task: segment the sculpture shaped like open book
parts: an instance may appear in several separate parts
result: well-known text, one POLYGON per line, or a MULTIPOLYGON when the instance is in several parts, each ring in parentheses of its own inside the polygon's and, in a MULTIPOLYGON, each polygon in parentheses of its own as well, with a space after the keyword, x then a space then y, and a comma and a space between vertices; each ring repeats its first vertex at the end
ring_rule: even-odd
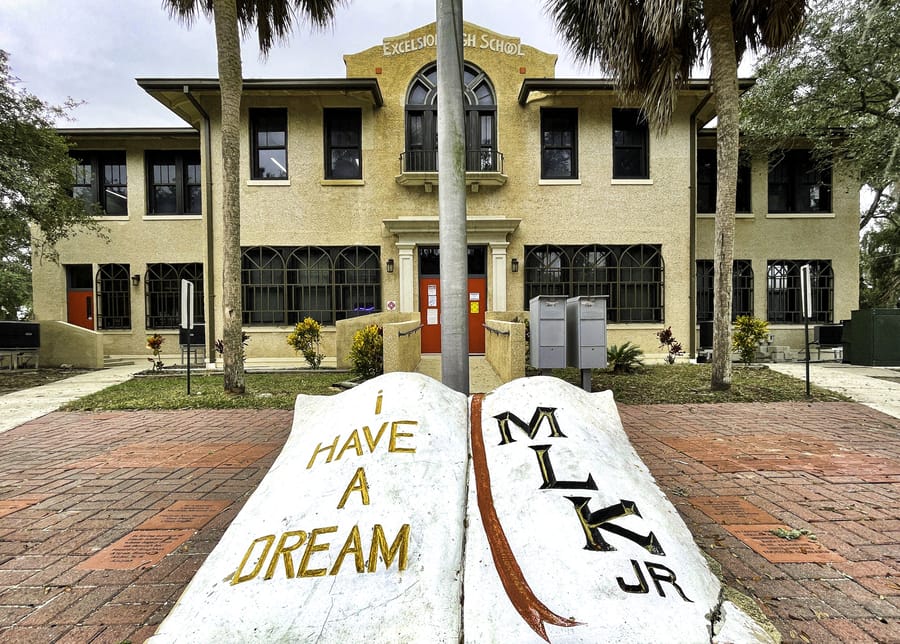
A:
POLYGON ((394 372, 333 397, 298 396, 291 433, 279 457, 149 642, 503 642, 768 642, 770 635, 738 608, 722 598, 721 587, 685 525, 633 449, 623 429, 611 393, 587 393, 557 379, 541 377, 516 380, 488 394, 468 398, 420 374, 394 372))

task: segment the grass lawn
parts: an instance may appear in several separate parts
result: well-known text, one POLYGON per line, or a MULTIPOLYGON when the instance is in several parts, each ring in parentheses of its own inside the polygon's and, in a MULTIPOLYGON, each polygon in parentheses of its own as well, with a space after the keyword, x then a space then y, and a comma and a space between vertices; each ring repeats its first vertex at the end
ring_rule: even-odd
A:
POLYGON ((88 371, 80 369, 41 368, 43 369, 30 369, 4 370, 0 371, 0 395, 47 384, 88 371))
POLYGON ((161 410, 206 408, 211 409, 255 408, 292 409, 298 393, 325 395, 331 395, 339 392, 331 386, 352 377, 349 373, 323 370, 316 372, 288 373, 246 373, 246 395, 234 396, 225 393, 223 389, 223 376, 219 374, 191 374, 191 396, 186 395, 186 375, 154 375, 140 376, 69 403, 62 410, 115 410, 156 409, 161 410))
MULTIPOLYGON (((186 395, 186 376, 151 376, 139 377, 70 403, 63 410, 187 409, 269 408, 292 409, 297 393, 331 395, 339 392, 331 385, 351 378, 350 374, 325 370, 314 372, 292 373, 251 373, 246 376, 247 393, 243 396, 231 396, 224 393, 221 374, 192 376, 191 396, 186 395)), ((726 392, 712 392, 709 388, 711 365, 676 364, 644 367, 639 373, 617 375, 599 370, 592 372, 593 391, 612 389, 619 404, 694 404, 698 403, 806 401, 804 381, 792 378, 761 366, 751 368, 735 365, 732 388, 726 392)), ((813 386, 811 401, 844 401, 848 398, 813 386)), ((554 371, 555 375, 580 387, 580 372, 572 369, 554 371)))

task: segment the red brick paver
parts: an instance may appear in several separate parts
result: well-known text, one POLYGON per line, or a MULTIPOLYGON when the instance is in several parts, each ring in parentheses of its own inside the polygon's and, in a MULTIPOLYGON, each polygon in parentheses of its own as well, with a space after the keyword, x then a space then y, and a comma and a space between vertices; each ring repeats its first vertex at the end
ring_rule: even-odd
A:
MULTIPOLYGON (((54 413, 0 435, 0 510, 9 512, 0 518, 0 642, 140 642, 150 636, 272 462, 289 431, 291 412, 268 411, 227 411, 54 413), (84 564, 129 534, 163 530, 192 531, 189 539, 149 567, 88 569, 84 564)), ((699 545, 722 565, 727 582, 756 597, 788 642, 900 642, 900 421, 852 403, 620 406, 620 414, 633 443, 687 523, 699 545), (728 530, 736 525, 761 525, 768 515, 780 526, 810 531, 819 547, 835 556, 833 562, 771 563, 728 530)))
POLYGON ((755 597, 788 642, 900 642, 900 445, 900 420, 850 402, 758 404, 621 406, 619 410, 634 445, 692 531, 699 546, 722 565, 727 583, 755 597), (816 539, 800 538, 797 563, 772 563, 735 534, 751 538, 758 525, 736 526, 732 517, 742 510, 750 516, 754 507, 772 516, 780 526, 807 531, 816 539), (709 497, 737 497, 747 504, 718 516, 709 508, 709 497))

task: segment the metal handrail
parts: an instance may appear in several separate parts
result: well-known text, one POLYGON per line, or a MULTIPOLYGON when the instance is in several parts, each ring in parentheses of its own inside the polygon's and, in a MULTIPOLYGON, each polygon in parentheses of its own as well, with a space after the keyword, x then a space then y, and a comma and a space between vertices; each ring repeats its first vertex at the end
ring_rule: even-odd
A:
POLYGON ((482 324, 483 328, 494 334, 502 336, 509 336, 511 331, 503 331, 495 329, 491 327, 486 324, 482 324))
MULTIPOLYGON (((502 174, 504 157, 503 153, 494 149, 483 150, 466 150, 466 173, 482 173, 489 172, 502 174)), ((399 157, 401 168, 401 173, 408 172, 437 172, 438 162, 437 164, 438 150, 409 150, 401 153, 399 157)))
POLYGON ((398 336, 408 336, 422 329, 424 325, 425 324, 420 324, 420 325, 408 331, 398 333, 398 336))

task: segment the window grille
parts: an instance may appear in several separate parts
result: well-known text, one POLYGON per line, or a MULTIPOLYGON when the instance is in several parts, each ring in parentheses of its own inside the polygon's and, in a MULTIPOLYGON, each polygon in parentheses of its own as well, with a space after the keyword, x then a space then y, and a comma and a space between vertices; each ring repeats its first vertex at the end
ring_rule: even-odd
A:
POLYGON ((244 249, 242 264, 243 320, 248 325, 292 325, 310 316, 322 324, 332 325, 338 320, 380 310, 381 294, 381 268, 378 249, 374 247, 351 246, 347 247, 253 247, 244 249))
POLYGON ((611 322, 661 322, 663 318, 663 295, 664 275, 662 258, 659 247, 654 245, 612 246, 593 245, 581 246, 544 246, 526 247, 525 266, 525 307, 536 295, 603 295, 607 295, 607 319, 611 322))
POLYGON ((194 283, 193 323, 204 323, 204 291, 203 268, 201 263, 172 264, 160 263, 148 265, 144 281, 145 287, 146 329, 162 329, 179 328, 181 323, 181 280, 187 280, 194 283))
MULTIPOLYGON (((732 322, 736 317, 745 315, 752 316, 754 311, 753 302, 753 272, 750 260, 734 260, 732 278, 732 322)), ((697 260, 696 283, 696 309, 698 322, 713 320, 714 304, 714 262, 710 260, 697 260)))
POLYGON ((811 293, 812 315, 811 322, 820 324, 833 322, 833 274, 830 260, 773 260, 768 262, 767 277, 767 295, 768 321, 774 323, 803 323, 800 269, 805 263, 811 266, 811 293))
POLYGON ((96 278, 97 320, 97 329, 102 330, 131 329, 130 297, 130 283, 129 266, 122 264, 105 264, 99 266, 96 278))

